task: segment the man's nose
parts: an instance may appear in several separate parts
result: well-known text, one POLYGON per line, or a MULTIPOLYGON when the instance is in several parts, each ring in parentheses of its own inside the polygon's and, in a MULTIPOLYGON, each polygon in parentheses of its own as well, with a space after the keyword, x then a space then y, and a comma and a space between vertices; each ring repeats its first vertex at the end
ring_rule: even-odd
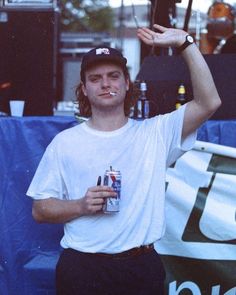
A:
POLYGON ((103 77, 101 81, 102 87, 102 88, 106 88, 110 86, 110 82, 108 77, 103 77))

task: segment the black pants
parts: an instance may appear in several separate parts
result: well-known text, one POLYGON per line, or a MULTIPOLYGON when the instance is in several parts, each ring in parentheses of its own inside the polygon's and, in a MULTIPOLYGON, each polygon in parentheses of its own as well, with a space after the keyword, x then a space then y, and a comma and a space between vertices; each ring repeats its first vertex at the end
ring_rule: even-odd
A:
POLYGON ((153 250, 150 252, 137 256, 121 258, 114 258, 99 256, 95 254, 89 254, 80 252, 70 249, 66 249, 62 253, 57 265, 56 272, 56 283, 57 295, 164 295, 164 288, 165 270, 158 254, 153 250))

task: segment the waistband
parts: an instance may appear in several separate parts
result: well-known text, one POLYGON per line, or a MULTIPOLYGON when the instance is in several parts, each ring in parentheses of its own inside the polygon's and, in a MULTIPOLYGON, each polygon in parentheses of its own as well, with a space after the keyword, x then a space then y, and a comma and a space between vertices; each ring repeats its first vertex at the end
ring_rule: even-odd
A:
POLYGON ((133 257, 141 255, 145 253, 148 253, 154 250, 154 244, 151 244, 147 245, 141 245, 143 246, 133 248, 122 252, 113 254, 103 253, 95 253, 92 255, 98 256, 110 258, 122 258, 133 257))

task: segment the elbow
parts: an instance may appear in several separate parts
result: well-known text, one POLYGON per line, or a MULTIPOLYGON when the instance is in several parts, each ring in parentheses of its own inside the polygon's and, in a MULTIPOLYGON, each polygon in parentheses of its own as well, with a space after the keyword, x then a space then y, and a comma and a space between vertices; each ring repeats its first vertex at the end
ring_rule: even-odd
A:
POLYGON ((216 99, 215 106, 215 110, 217 110, 222 104, 222 100, 221 102, 220 96, 217 101, 216 99))
POLYGON ((220 107, 222 104, 222 102, 220 98, 219 98, 215 100, 213 100, 215 101, 211 103, 208 108, 208 112, 210 116, 214 114, 220 107))
POLYGON ((41 215, 41 214, 38 213, 37 210, 36 211, 33 207, 32 211, 32 215, 34 220, 38 223, 43 223, 43 219, 41 215))
POLYGON ((39 206, 39 205, 34 202, 33 204, 32 211, 32 215, 34 220, 38 223, 42 223, 46 222, 45 219, 44 215, 42 211, 43 211, 39 206))

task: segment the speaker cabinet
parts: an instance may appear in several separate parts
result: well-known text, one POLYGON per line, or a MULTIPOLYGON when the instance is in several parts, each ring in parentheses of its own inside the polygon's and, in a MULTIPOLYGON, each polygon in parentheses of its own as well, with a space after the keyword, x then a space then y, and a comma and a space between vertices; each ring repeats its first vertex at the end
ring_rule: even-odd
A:
MULTIPOLYGON (((137 77, 138 80, 144 80, 147 82, 148 90, 147 95, 150 100, 150 115, 152 116, 172 111, 175 109, 175 102, 177 95, 178 87, 180 83, 184 83, 186 87, 186 95, 189 100, 191 100, 193 96, 191 81, 188 69, 182 57, 180 56, 150 56, 145 58, 137 77)), ((210 119, 221 120, 236 119, 236 54, 216 54, 214 55, 203 55, 210 69, 214 79, 217 89, 222 100, 222 105, 210 119)))
MULTIPOLYGON (((0 9, 0 37, 1 41, 0 52, 0 81, 10 81, 11 87, 7 99, 21 99, 26 101, 24 115, 53 115, 53 103, 56 99, 57 89, 57 75, 59 32, 58 27, 59 13, 52 9, 33 10, 11 9, 0 9)), ((8 104, 5 103, 4 107, 7 108, 8 104)))

